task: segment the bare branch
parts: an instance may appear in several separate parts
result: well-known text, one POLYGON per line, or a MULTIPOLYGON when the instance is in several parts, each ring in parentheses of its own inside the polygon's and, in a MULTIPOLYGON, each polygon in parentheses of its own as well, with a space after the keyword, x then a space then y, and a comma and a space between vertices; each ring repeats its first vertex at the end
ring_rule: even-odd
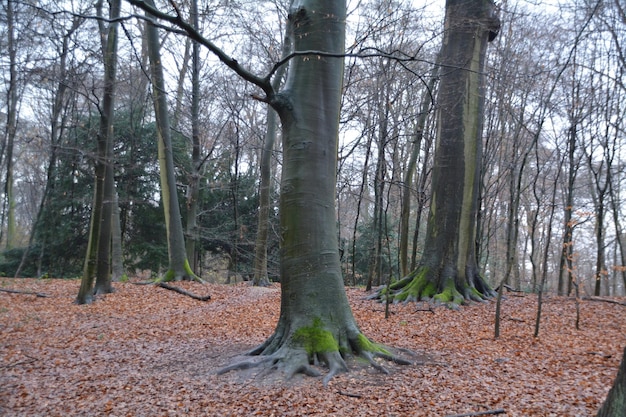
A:
MULTIPOLYGON (((183 33, 188 36, 193 40, 204 46, 218 58, 223 63, 243 79, 261 88, 269 99, 275 95, 269 80, 270 76, 260 77, 247 70, 240 65, 237 60, 229 56, 215 44, 206 38, 195 28, 189 23, 182 18, 180 14, 173 16, 163 12, 149 5, 144 0, 126 0, 131 4, 141 9, 155 17, 168 22, 182 29, 183 33)), ((142 15, 137 17, 145 19, 142 15)))

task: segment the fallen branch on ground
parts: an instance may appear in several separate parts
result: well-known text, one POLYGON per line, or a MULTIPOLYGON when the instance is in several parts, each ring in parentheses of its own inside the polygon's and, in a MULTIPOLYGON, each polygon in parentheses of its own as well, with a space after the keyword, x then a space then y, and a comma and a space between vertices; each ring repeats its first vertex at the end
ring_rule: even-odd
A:
POLYGON ((156 284, 156 285, 162 288, 164 288, 190 297, 197 300, 203 301, 207 301, 211 299, 211 295, 203 296, 199 296, 182 289, 174 286, 172 286, 162 282, 160 282, 156 284))
POLYGON ((362 395, 358 394, 357 394, 346 392, 340 390, 336 392, 340 395, 347 396, 353 398, 362 398, 362 395))
MULTIPOLYGON (((384 313, 386 311, 379 309, 372 309, 372 312, 380 312, 384 313)), ((396 312, 390 311, 389 314, 394 315, 396 314, 396 312)))
POLYGON ((37 297, 41 297, 43 298, 48 297, 50 296, 44 293, 42 293, 29 291, 25 291, 6 289, 1 289, 0 287, 0 291, 10 293, 18 294, 31 295, 36 295, 37 297))
POLYGON ((476 416, 489 415, 504 414, 506 410, 502 409, 496 409, 494 410, 490 410, 479 412, 461 414, 449 415, 445 417, 472 417, 476 416))
POLYGON ((590 296, 588 297, 582 297, 583 300, 594 301, 599 302, 603 302, 621 305, 626 307, 626 302, 623 302, 615 300, 597 297, 594 297, 590 296))
POLYGON ((38 360, 38 359, 28 355, 24 355, 29 359, 25 360, 24 360, 16 362, 15 363, 2 366, 0 366, 0 369, 8 369, 32 363, 38 360))

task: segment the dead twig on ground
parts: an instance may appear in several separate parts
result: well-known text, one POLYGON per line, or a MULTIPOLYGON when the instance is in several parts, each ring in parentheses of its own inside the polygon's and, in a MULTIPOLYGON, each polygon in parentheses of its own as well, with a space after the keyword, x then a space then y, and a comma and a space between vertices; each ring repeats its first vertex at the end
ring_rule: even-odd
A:
POLYGON ((340 395, 341 395, 353 398, 362 398, 362 395, 358 394, 350 393, 339 390, 339 391, 336 392, 340 395))
POLYGON ((28 291, 24 291, 8 289, 4 289, 0 288, 0 291, 9 293, 18 294, 31 295, 35 295, 38 297, 47 298, 45 297, 50 297, 48 294, 36 292, 28 291))
POLYGON ((488 415, 504 414, 505 413, 505 409, 496 409, 494 410, 490 410, 478 412, 461 414, 449 415, 445 417, 470 417, 488 415))
POLYGON ((589 296, 587 297, 582 297, 582 300, 611 303, 619 305, 626 306, 626 302, 615 300, 604 298, 597 297, 593 296, 589 296))
POLYGON ((211 299, 211 295, 204 296, 200 296, 187 291, 182 289, 178 287, 172 286, 162 282, 160 282, 156 284, 156 285, 162 288, 163 288, 176 292, 180 294, 185 295, 197 300, 203 301, 207 301, 211 299))

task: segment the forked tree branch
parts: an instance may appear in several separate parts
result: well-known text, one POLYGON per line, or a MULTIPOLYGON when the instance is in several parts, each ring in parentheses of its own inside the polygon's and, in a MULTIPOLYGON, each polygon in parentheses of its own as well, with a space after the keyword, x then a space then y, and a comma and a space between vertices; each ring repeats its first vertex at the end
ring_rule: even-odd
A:
MULTIPOLYGON (((387 58, 400 63, 405 69, 418 76, 426 86, 425 80, 404 64, 411 62, 420 62, 435 65, 441 65, 427 60, 419 59, 415 56, 409 55, 401 51, 386 52, 370 47, 361 49, 357 52, 333 53, 315 50, 294 51, 277 61, 265 76, 259 76, 241 66, 237 60, 229 56, 220 48, 201 34, 196 28, 184 19, 178 7, 173 0, 169 2, 177 15, 169 14, 149 5, 143 0, 126 0, 131 4, 148 13, 158 19, 168 22, 182 30, 178 30, 160 25, 158 26, 164 29, 175 33, 187 35, 193 40, 204 46, 211 52, 223 63, 230 68, 243 79, 261 88, 265 94, 265 98, 255 96, 258 100, 270 102, 276 93, 271 84, 271 79, 277 71, 295 57, 313 57, 344 58, 348 57, 361 58, 387 58)), ((148 20, 155 24, 154 19, 144 16, 136 15, 137 18, 148 20)))

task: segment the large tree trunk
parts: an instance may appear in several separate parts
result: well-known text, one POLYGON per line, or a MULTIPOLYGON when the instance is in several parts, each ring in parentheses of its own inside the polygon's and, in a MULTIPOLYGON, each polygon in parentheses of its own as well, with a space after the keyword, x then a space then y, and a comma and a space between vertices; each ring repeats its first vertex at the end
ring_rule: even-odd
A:
POLYGON ((212 50, 222 61, 245 79, 254 83, 266 93, 265 99, 275 108, 282 122, 283 156, 280 203, 281 251, 281 311, 275 333, 250 353, 265 356, 261 360, 239 363, 224 368, 221 372, 264 365, 272 369, 281 369, 289 376, 297 373, 320 374, 310 365, 319 361, 326 364, 330 370, 324 381, 347 369, 343 355, 355 354, 367 360, 375 368, 385 370, 372 359, 376 356, 407 364, 384 348, 371 342, 361 333, 352 314, 344 288, 338 249, 335 202, 338 134, 343 72, 343 59, 345 36, 346 0, 293 0, 288 15, 289 34, 296 54, 289 62, 289 75, 283 92, 276 94, 267 78, 259 78, 243 69, 239 64, 197 33, 190 25, 154 9, 152 2, 128 1, 175 23, 212 50))
POLYGON ((104 58, 105 66, 105 94, 101 120, 101 134, 98 145, 101 162, 105 165, 105 171, 103 194, 100 231, 98 238, 98 247, 96 277, 94 293, 99 294, 104 294, 112 292, 111 277, 111 254, 112 220, 114 212, 113 206, 116 205, 113 160, 114 129, 113 125, 114 117, 115 90, 117 63, 117 28, 118 24, 115 20, 120 14, 121 0, 110 1, 110 20, 104 58))
POLYGON ((481 299, 494 294, 479 274, 475 249, 475 235, 479 173, 482 147, 481 142, 484 94, 483 77, 487 40, 498 30, 499 24, 493 13, 494 5, 492 0, 447 0, 446 5, 445 33, 441 55, 442 72, 438 96, 437 129, 437 138, 433 171, 433 192, 429 215, 424 253, 418 268, 406 278, 393 285, 391 297, 397 300, 414 300, 434 298, 438 301, 458 305, 469 299, 481 299))
MULTIPOLYGON (((275 332, 266 342, 250 353, 267 356, 260 362, 281 368, 288 376, 300 372, 310 375, 319 375, 318 371, 310 366, 314 362, 326 363, 330 370, 325 382, 337 373, 347 369, 343 355, 354 353, 365 358, 378 368, 372 356, 391 358, 388 351, 370 342, 360 331, 352 314, 344 288, 338 249, 335 208, 335 193, 339 114, 343 72, 343 58, 311 54, 294 58, 290 61, 289 74, 284 91, 270 100, 281 118, 283 138, 283 169, 281 181, 280 220, 282 243, 280 255, 281 263, 281 312, 275 332)), ((291 37, 295 51, 318 51, 331 54, 342 54, 344 50, 346 5, 344 0, 301 0, 292 2, 289 14, 291 37)), ((250 366, 249 362, 228 367, 224 371, 250 366)))
POLYGON ((598 412, 597 417, 621 417, 626 416, 626 349, 625 347, 622 360, 614 383, 604 403, 598 412))
MULTIPOLYGON (((160 171, 161 191, 163 202, 167 235, 169 260, 168 270, 159 280, 166 281, 174 281, 198 279, 190 268, 187 258, 184 235, 176 186, 175 171, 171 141, 170 122, 168 112, 164 78, 160 52, 160 42, 156 26, 149 19, 146 25, 146 33, 150 62, 150 66, 153 89, 153 98, 156 119, 158 140, 158 151, 160 171)), ((153 0, 145 1, 149 6, 154 7, 153 0)))

